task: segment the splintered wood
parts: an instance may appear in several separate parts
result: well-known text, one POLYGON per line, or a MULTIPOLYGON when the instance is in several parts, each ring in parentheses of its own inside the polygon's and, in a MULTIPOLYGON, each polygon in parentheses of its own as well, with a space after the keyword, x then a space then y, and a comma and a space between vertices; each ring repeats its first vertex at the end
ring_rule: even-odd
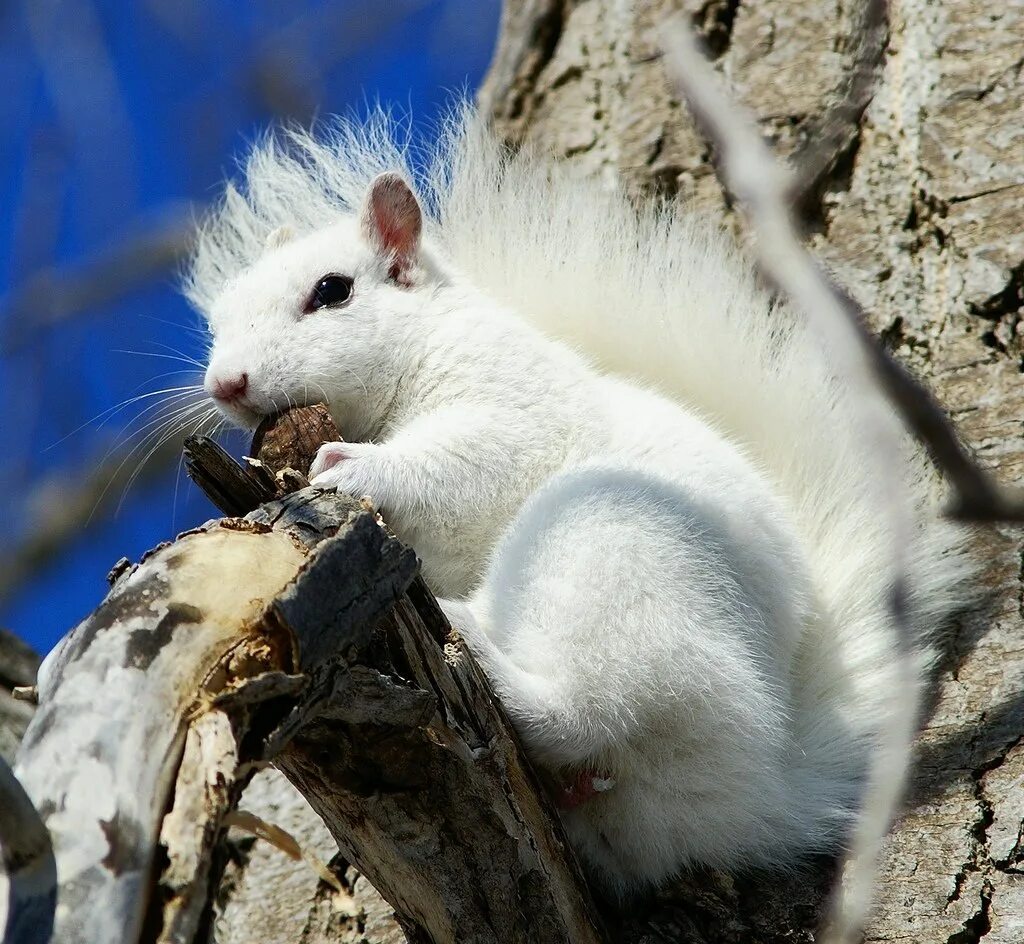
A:
MULTIPOLYGON (((330 490, 305 488, 259 504, 247 515, 208 523, 147 555, 136 568, 120 568, 105 602, 77 628, 40 687, 40 705, 24 740, 17 771, 54 840, 57 909, 54 939, 71 944, 184 944, 205 938, 205 921, 223 905, 223 831, 252 772, 272 760, 320 815, 346 859, 373 883, 396 911, 388 936, 402 926, 410 940, 450 944, 469 940, 532 944, 598 944, 605 940, 594 905, 554 813, 477 664, 454 635, 431 593, 417 576, 418 560, 361 502, 330 490)), ((209 439, 190 445, 189 472, 222 507, 241 509, 287 483, 287 467, 276 475, 261 460, 242 468, 209 439)), ((339 438, 322 414, 312 427, 300 414, 270 422, 257 451, 263 455, 270 437, 280 461, 305 466, 323 438, 339 438)))

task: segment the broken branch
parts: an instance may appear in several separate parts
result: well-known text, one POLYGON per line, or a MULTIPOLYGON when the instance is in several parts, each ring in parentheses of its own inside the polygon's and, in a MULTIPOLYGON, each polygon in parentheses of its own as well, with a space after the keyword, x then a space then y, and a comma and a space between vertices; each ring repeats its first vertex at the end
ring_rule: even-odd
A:
POLYGON ((319 812, 345 853, 390 901, 410 939, 431 941, 600 942, 593 905, 558 823, 483 675, 416 574, 416 559, 357 501, 309 488, 262 506, 246 518, 211 523, 148 556, 134 570, 118 578, 104 604, 74 632, 40 686, 40 706, 19 755, 18 772, 54 837, 61 899, 57 933, 67 944, 188 939, 201 918, 203 898, 217 877, 212 848, 253 765, 273 759, 319 812))

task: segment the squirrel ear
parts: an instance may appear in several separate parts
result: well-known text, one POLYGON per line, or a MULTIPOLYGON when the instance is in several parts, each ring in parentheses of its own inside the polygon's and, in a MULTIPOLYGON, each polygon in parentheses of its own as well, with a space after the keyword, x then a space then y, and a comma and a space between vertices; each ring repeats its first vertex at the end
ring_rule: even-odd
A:
POLYGON ((387 172, 379 175, 372 181, 365 199, 360 218, 363 235, 378 252, 389 257, 392 261, 390 273, 392 278, 402 284, 407 284, 406 274, 416 261, 422 227, 422 214, 418 201, 409 186, 398 173, 387 172))
POLYGON ((283 225, 271 231, 266 238, 264 246, 265 252, 279 247, 293 239, 295 234, 293 229, 287 225, 283 225))

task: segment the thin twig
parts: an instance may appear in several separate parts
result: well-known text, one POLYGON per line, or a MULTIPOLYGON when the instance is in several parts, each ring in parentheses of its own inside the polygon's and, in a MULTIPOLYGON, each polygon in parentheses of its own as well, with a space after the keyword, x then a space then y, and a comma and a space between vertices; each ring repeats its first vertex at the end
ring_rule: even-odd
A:
POLYGON ((191 479, 218 509, 228 516, 242 516, 278 496, 278 491, 272 474, 264 466, 240 466, 219 444, 205 435, 188 436, 184 443, 185 469, 191 479))
POLYGON ((953 486, 955 499, 950 513, 968 520, 1024 519, 1024 503, 1018 494, 997 486, 970 458, 938 404, 924 388, 876 342, 867 329, 863 311, 851 297, 833 285, 803 245, 793 211, 791 178, 769 151, 754 122, 723 91, 715 71, 702 54, 686 23, 679 16, 663 30, 668 71, 694 115, 694 119, 718 152, 722 182, 743 209, 756 241, 759 263, 766 277, 802 312, 820 336, 832 362, 853 389, 853 399, 861 414, 861 431, 872 447, 865 454, 877 465, 879 490, 891 528, 893 588, 890 610, 896 652, 894 710, 872 760, 864 806, 852 840, 851 865, 841 892, 836 896, 826 939, 837 944, 848 944, 857 938, 867 913, 880 850, 903 789, 919 711, 918 684, 910 650, 904 602, 905 556, 914 532, 910 503, 901 491, 902 438, 889 407, 889 403, 930 452, 953 486))

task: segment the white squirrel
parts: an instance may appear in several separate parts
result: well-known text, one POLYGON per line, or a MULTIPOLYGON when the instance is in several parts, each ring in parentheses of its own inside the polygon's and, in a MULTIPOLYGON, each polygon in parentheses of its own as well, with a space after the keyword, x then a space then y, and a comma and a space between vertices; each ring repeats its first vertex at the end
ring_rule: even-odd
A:
MULTIPOLYGON (((561 811, 569 836, 594 876, 621 896, 691 865, 792 867, 804 855, 838 849, 855 818, 872 749, 894 710, 895 644, 887 609, 891 588, 890 535, 848 394, 799 318, 772 302, 715 228, 665 207, 640 207, 524 152, 508 154, 468 107, 444 130, 417 198, 408 156, 386 118, 337 124, 321 140, 299 132, 265 140, 248 158, 243 190, 232 187, 200 232, 186 289, 213 334, 205 386, 226 416, 246 428, 293 403, 324 401, 349 442, 324 445, 311 470, 315 484, 371 497, 421 557, 424 575, 487 673, 536 764, 587 797, 561 811)), ((908 445, 904 475, 917 506, 918 531, 907 556, 908 606, 923 674, 936 628, 965 600, 969 564, 960 532, 936 517, 936 485, 926 461, 908 445)))

